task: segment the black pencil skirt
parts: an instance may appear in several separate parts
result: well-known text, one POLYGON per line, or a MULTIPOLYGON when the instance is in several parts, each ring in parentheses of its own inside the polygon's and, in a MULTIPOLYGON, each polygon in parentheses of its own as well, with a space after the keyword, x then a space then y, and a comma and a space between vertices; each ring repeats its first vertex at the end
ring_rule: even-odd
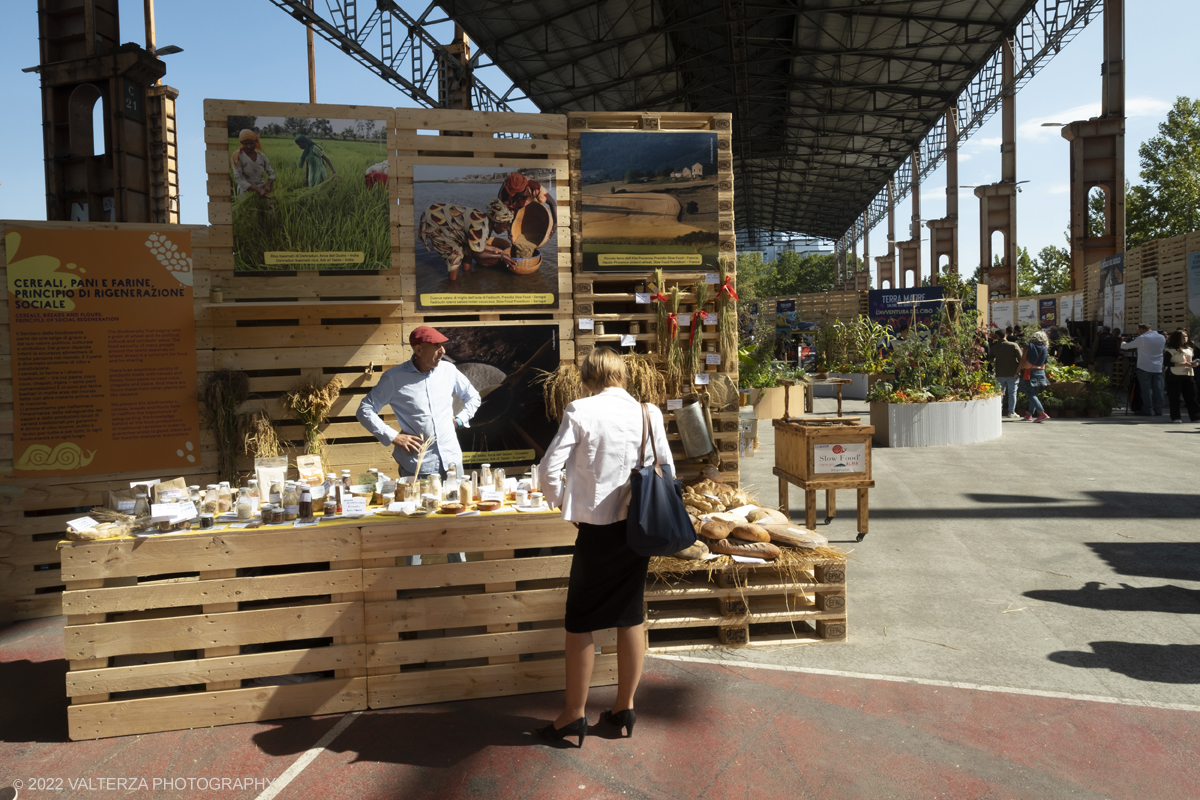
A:
POLYGON ((570 574, 566 605, 565 629, 572 633, 584 633, 616 627, 630 627, 644 622, 644 590, 649 559, 632 551, 626 543, 627 522, 623 520, 607 525, 593 525, 580 522, 570 574))

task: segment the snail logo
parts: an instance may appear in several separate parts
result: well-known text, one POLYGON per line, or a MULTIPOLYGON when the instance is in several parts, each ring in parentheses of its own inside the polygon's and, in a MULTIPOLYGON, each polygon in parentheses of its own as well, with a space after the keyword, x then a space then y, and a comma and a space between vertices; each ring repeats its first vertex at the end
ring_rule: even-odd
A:
POLYGON ((144 244, 158 260, 182 285, 193 286, 192 260, 165 236, 161 234, 151 233, 144 244))
POLYGON ((837 454, 841 454, 845 452, 845 448, 840 445, 835 445, 832 449, 833 453, 837 454))
POLYGON ((37 444, 29 446, 15 464, 15 469, 26 470, 73 470, 88 466, 93 460, 96 451, 88 451, 86 457, 78 445, 73 443, 61 443, 52 449, 46 445, 37 444))

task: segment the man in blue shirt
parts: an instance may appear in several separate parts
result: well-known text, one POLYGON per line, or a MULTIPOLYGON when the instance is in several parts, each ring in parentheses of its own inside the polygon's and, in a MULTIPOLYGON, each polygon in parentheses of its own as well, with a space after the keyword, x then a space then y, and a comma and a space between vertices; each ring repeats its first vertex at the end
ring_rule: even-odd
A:
POLYGON ((444 474, 450 464, 461 465, 462 455, 456 432, 458 428, 466 428, 481 404, 481 397, 469 380, 450 362, 444 361, 446 337, 429 326, 418 326, 409 336, 414 355, 411 360, 385 371, 377 384, 364 398, 358 409, 357 418, 382 444, 394 446, 393 455, 403 476, 413 476, 418 452, 423 438, 436 437, 436 441, 425 455, 420 467, 422 475, 444 474), (400 430, 393 429, 380 418, 379 413, 385 406, 391 406, 400 430), (454 416, 452 396, 456 396, 465 404, 460 412, 454 416))

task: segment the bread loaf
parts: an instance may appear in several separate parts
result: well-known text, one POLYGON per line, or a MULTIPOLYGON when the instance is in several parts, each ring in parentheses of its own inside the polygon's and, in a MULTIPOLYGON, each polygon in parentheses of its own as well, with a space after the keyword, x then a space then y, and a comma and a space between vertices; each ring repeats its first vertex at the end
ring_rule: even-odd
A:
POLYGON ((747 513, 747 519, 749 522, 762 524, 767 523, 772 523, 785 524, 789 522, 789 518, 779 510, 767 508, 759 508, 747 513))
POLYGON ((701 560, 711 552, 703 540, 697 539, 696 543, 682 551, 674 554, 674 557, 682 559, 701 560))
POLYGON ((734 555, 772 560, 778 557, 781 552, 777 546, 764 542, 749 542, 737 539, 725 539, 711 542, 709 546, 712 552, 729 555, 734 555))
POLYGON ((700 518, 693 516, 689 515, 689 518, 693 526, 693 528, 696 534, 700 534, 703 526, 703 522, 700 518))
POLYGON ((773 524, 763 523, 757 526, 764 529, 769 535, 771 541, 795 547, 810 549, 828 546, 828 539, 814 531, 805 529, 795 524, 773 524))
POLYGON ((724 539, 728 537, 736 524, 727 521, 714 519, 705 520, 700 532, 705 536, 711 539, 724 539))
POLYGON ((739 539, 755 542, 771 542, 771 536, 768 531, 759 525, 751 524, 745 524, 733 528, 730 532, 730 536, 739 539))

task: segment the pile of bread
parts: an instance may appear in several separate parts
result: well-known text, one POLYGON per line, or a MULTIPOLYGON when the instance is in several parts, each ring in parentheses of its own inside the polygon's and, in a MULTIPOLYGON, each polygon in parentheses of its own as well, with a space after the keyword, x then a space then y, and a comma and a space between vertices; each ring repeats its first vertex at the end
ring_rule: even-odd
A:
POLYGON ((799 527, 778 510, 759 506, 743 492, 721 482, 706 477, 689 485, 684 489, 683 499, 698 537, 694 545, 676 554, 677 558, 703 560, 711 553, 774 560, 781 554, 780 545, 810 549, 827 546, 827 540, 815 532, 799 527))

